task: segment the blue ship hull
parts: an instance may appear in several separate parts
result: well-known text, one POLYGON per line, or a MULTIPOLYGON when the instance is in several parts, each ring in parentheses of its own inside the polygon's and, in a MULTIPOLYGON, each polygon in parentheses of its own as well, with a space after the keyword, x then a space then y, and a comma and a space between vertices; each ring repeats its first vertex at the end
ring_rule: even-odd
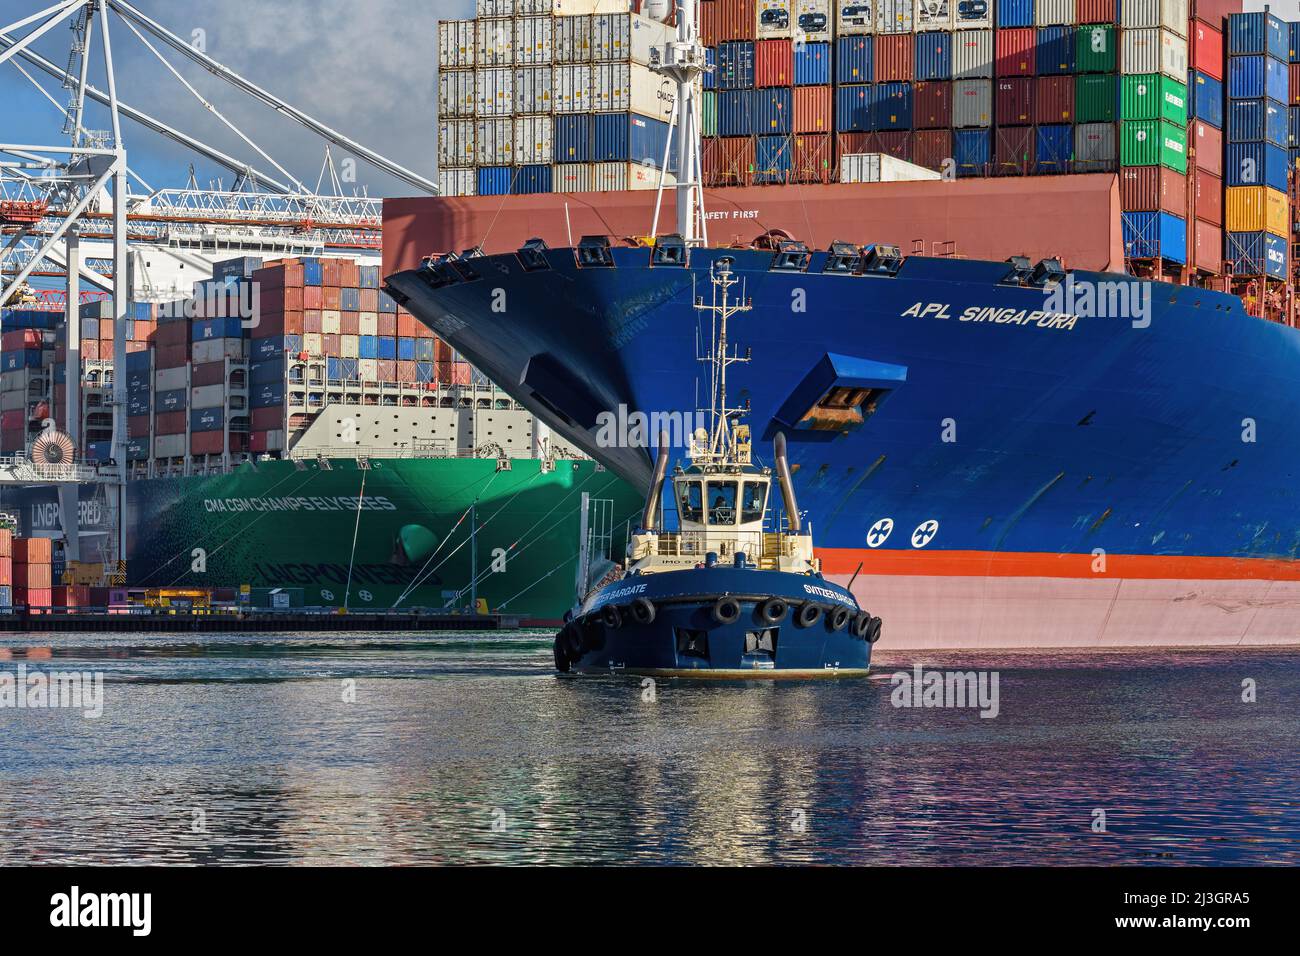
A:
POLYGON ((817 576, 719 566, 646 574, 631 574, 592 593, 557 638, 556 657, 560 669, 586 673, 622 673, 654 676, 708 678, 806 678, 866 676, 873 642, 881 635, 880 622, 870 625, 871 614, 862 612, 851 593, 817 576), (714 608, 731 600, 735 619, 720 619, 714 608), (783 612, 764 615, 774 598, 780 600, 783 612), (654 608, 643 618, 638 616, 638 606, 654 608))
POLYGON ((888 625, 887 645, 923 647, 1298 643, 1300 635, 1300 333, 1247 315, 1240 300, 1222 293, 1097 273, 1070 272, 1068 289, 1122 283, 1148 302, 1140 317, 1099 315, 1073 301, 1055 308, 1042 289, 1009 284, 1007 263, 909 257, 894 276, 827 273, 828 253, 816 252, 802 269, 778 269, 773 252, 694 249, 687 266, 652 265, 648 249, 614 248, 605 267, 579 266, 573 250, 548 250, 537 257, 498 255, 400 273, 387 280, 409 309, 572 443, 634 483, 647 482, 652 460, 645 447, 608 447, 599 439, 608 415, 673 412, 696 390, 698 323, 692 296, 708 294, 712 260, 730 255, 754 305, 731 332, 754 361, 732 373, 732 394, 748 405, 756 444, 786 432, 801 506, 811 522, 828 576, 843 581, 863 562, 859 588, 888 625), (820 400, 836 388, 868 389, 874 398, 862 421, 834 429, 808 427, 820 400))

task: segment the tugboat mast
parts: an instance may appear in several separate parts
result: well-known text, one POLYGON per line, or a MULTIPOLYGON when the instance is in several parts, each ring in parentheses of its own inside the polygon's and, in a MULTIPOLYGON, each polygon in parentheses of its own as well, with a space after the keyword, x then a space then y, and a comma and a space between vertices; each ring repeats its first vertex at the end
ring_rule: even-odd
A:
POLYGON ((723 256, 712 265, 710 277, 713 287, 712 303, 707 305, 697 296, 696 309, 713 315, 710 353, 697 359, 710 366, 710 384, 709 431, 705 443, 693 439, 690 457, 695 464, 707 466, 748 463, 748 442, 740 443, 738 431, 732 427, 732 419, 745 413, 747 409, 727 406, 727 369, 732 364, 749 362, 750 358, 728 350, 728 321, 734 315, 750 311, 752 304, 739 295, 734 302, 731 297, 731 289, 742 281, 731 271, 732 258, 723 256))

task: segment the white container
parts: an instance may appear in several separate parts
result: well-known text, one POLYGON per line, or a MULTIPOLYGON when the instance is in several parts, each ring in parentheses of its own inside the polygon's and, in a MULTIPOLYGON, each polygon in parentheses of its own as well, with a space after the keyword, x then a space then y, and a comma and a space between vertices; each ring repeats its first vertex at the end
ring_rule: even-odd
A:
POLYGON ((225 403, 226 392, 223 384, 208 385, 191 388, 190 409, 205 409, 223 407, 225 403))
POLYGON ((591 165, 583 163, 554 164, 552 171, 552 191, 558 193, 574 193, 591 191, 591 165))
POLYGON ((337 310, 322 310, 321 315, 321 332, 324 334, 340 334, 341 330, 341 313, 337 310))
POLYGON ((525 17, 515 21, 513 62, 517 65, 550 65, 553 61, 553 20, 549 17, 525 17))
POLYGON ((825 42, 831 40, 834 23, 834 13, 831 0, 797 0, 795 7, 796 14, 794 23, 796 41, 800 36, 807 42, 825 42))
POLYGON ((283 451, 285 448, 285 431, 282 429, 270 430, 266 432, 267 441, 266 443, 268 451, 283 451))
POLYGON ((154 449, 154 458, 181 458, 186 456, 186 437, 184 433, 173 435, 155 435, 153 439, 154 449))
POLYGON ((510 117, 503 118, 484 118, 476 121, 475 138, 475 165, 510 165, 514 154, 513 141, 514 123, 510 117))
POLYGON ((670 115, 675 95, 675 86, 666 78, 640 64, 594 64, 591 71, 591 109, 598 112, 623 111, 627 110, 666 121, 670 115))
POLYGON ((477 20, 476 27, 476 45, 475 49, 476 67, 480 69, 491 67, 509 66, 513 61, 514 43, 514 21, 509 19, 477 20))
POLYGON ((555 113, 589 112, 592 108, 590 104, 592 99, 592 69, 589 64, 556 66, 553 71, 553 100, 555 113))
MULTIPOLYGON (((1189 25, 1189 7, 1188 0, 1123 0, 1121 7, 1121 25, 1125 30, 1162 27, 1181 37, 1187 38, 1189 25)), ((1039 4, 1045 0, 1036 0, 1039 4)))
POLYGON ((617 13, 631 12, 633 8, 632 0, 553 0, 553 11, 555 16, 559 18, 583 15, 589 16, 594 14, 617 13))
POLYGON ((549 16, 553 13, 554 5, 554 0, 515 0, 515 13, 522 16, 549 16))
MULTIPOLYGON (((1076 0, 1034 0, 1035 26, 1067 25, 1074 25, 1077 21, 1076 0)), ((1133 0, 1123 0, 1123 5, 1126 9, 1133 0)))
POLYGON ((475 113, 476 117, 493 116, 507 116, 511 114, 514 106, 513 87, 514 70, 508 68, 475 70, 476 84, 476 100, 475 113))
POLYGON ((194 364, 204 364, 222 361, 227 358, 237 361, 243 361, 246 357, 246 340, 239 338, 223 338, 197 341, 192 344, 192 360, 194 364))
POLYGON ((874 0, 876 8, 876 33, 913 33, 914 9, 914 0, 874 0))
POLYGON ((836 36, 863 35, 875 33, 875 6, 879 0, 835 0, 836 16, 836 36))
POLYGON ((519 165, 530 164, 550 164, 554 161, 553 140, 553 118, 549 115, 515 116, 513 137, 514 143, 514 163, 519 165))
POLYGON ((158 369, 155 374, 155 391, 159 392, 176 390, 188 387, 189 379, 189 371, 187 367, 183 366, 178 368, 158 369))
POLYGON ((994 65, 994 38, 992 29, 970 29, 954 33, 952 44, 952 67, 954 79, 973 79, 992 78, 994 65))
POLYGON ((437 148, 438 165, 451 167, 473 165, 475 152, 475 135, 476 121, 472 119, 456 119, 439 122, 437 148))
POLYGON ((967 79, 955 81, 953 86, 952 105, 954 128, 982 128, 991 126, 992 106, 992 81, 985 79, 967 79))
POLYGON ((471 71, 461 71, 440 71, 438 75, 438 114, 440 118, 473 117, 476 103, 475 84, 475 73, 471 71))
POLYGON ((351 358, 359 358, 359 335, 346 334, 341 336, 340 341, 340 352, 342 357, 351 358))
POLYGON ((573 16, 571 17, 558 17, 554 20, 552 45, 554 62, 558 64, 588 63, 592 56, 592 16, 573 16))
POLYGON ((894 157, 887 154, 875 153, 856 153, 841 156, 840 182, 849 183, 866 183, 941 180, 941 175, 937 172, 894 157))
POLYGON ((755 0, 755 34, 758 39, 792 38, 795 33, 794 0, 755 0))
POLYGON ((321 333, 304 333, 303 338, 303 350, 312 355, 318 355, 323 354, 323 339, 321 333))
MULTIPOLYGON (((635 163, 612 162, 590 163, 590 191, 596 192, 657 189, 660 181, 660 173, 656 168, 635 163)), ((675 177, 670 173, 665 173, 663 179, 665 186, 675 186, 675 177)))
POLYGON ((989 29, 993 28, 994 0, 985 0, 982 5, 978 2, 963 2, 963 0, 954 0, 953 28, 957 30, 980 29, 989 29))
POLYGON ((1084 171, 1113 169, 1117 160, 1116 143, 1116 123, 1088 123, 1075 126, 1075 163, 1077 171, 1084 171))
POLYGON ((476 170, 472 168, 462 168, 440 167, 438 171, 438 183, 441 196, 471 196, 476 194, 476 170))
POLYGON ((1121 73, 1131 75, 1161 73, 1182 82, 1186 82, 1188 58, 1188 41, 1163 28, 1125 30, 1121 30, 1121 73))
MULTIPOLYGON (((378 313, 366 313, 364 312, 359 314, 359 334, 363 336, 373 336, 378 334, 378 313)), ((476 177, 473 177, 473 181, 476 186, 476 177)), ((469 195, 473 193, 464 193, 464 195, 469 195)), ((473 174, 473 170, 468 171, 473 174)))
POLYGON ((369 382, 378 381, 378 360, 374 359, 360 359, 358 363, 358 373, 361 380, 369 382))
MULTIPOLYGON (((917 32, 933 30, 948 30, 952 28, 954 8, 958 0, 914 0, 913 11, 913 17, 914 27, 917 32)), ((1040 4, 1045 0, 1035 0, 1040 4)), ((1072 5, 1074 0, 1068 0, 1072 5)))
POLYGON ((472 69, 475 65, 476 37, 475 20, 445 20, 438 24, 438 64, 440 70, 463 70, 472 69))
POLYGON ((510 17, 516 14, 517 0, 476 0, 475 9, 475 15, 477 19, 497 17, 510 17))
POLYGON ((537 66, 533 67, 516 67, 513 84, 514 104, 514 112, 526 114, 549 113, 553 111, 553 68, 549 66, 537 66))
POLYGON ((7 411, 20 410, 25 409, 27 398, 26 389, 22 390, 6 391, 0 393, 0 410, 7 411))
POLYGON ((596 62, 628 62, 650 64, 652 49, 662 49, 669 39, 670 29, 667 25, 636 14, 600 14, 593 17, 591 22, 592 40, 592 60, 596 62))

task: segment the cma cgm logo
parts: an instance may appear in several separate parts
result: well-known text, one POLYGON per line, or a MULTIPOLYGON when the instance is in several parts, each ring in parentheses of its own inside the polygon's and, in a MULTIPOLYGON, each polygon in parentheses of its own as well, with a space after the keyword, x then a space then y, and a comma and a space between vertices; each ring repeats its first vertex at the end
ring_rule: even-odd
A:
MULTIPOLYGON (((60 506, 55 502, 32 505, 31 511, 32 527, 40 529, 57 529, 61 527, 60 514, 60 506)), ((78 502, 78 520, 81 527, 98 526, 103 520, 102 505, 97 501, 89 500, 78 502)))

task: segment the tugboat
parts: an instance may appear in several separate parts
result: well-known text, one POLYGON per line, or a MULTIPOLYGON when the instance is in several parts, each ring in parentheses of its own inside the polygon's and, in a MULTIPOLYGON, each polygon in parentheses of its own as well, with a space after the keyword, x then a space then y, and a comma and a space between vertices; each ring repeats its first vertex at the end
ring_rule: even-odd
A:
POLYGON ((727 320, 752 308, 743 295, 733 298, 733 287, 740 281, 731 270, 731 257, 716 260, 710 274, 713 290, 711 305, 696 297, 695 309, 712 315, 711 352, 699 360, 711 366, 709 428, 698 427, 690 438, 688 466, 677 465, 670 480, 678 519, 678 530, 665 529, 661 509, 670 455, 668 434, 660 433, 656 462, 640 525, 629 541, 626 573, 592 591, 569 615, 553 646, 558 671, 705 678, 843 677, 867 675, 872 647, 881 635, 881 620, 859 606, 851 591, 823 578, 810 532, 799 516, 783 433, 774 437, 775 475, 783 497, 784 521, 779 523, 768 512, 773 469, 754 465, 749 427, 736 422, 747 410, 727 407, 726 368, 749 359, 728 349, 727 320))

